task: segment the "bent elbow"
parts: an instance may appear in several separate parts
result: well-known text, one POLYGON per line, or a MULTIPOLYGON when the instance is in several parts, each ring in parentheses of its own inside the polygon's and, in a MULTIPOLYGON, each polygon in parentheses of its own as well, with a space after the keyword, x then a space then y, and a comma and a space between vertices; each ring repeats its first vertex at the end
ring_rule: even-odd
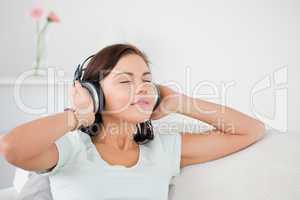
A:
POLYGON ((16 161, 17 161, 17 157, 13 147, 14 145, 4 140, 4 139, 3 135, 0 139, 0 153, 4 158, 5 160, 11 164, 15 165, 16 161))
POLYGON ((264 123, 260 121, 259 121, 256 130, 255 128, 255 133, 257 136, 257 140, 259 140, 263 139, 266 133, 266 127, 264 123))

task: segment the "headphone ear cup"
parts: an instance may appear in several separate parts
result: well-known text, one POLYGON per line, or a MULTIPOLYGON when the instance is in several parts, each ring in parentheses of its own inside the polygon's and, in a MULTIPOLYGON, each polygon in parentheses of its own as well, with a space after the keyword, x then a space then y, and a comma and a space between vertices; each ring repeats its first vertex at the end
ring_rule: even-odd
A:
POLYGON ((103 111, 104 107, 105 100, 103 92, 97 85, 91 82, 87 81, 82 81, 81 83, 82 87, 86 88, 90 94, 92 98, 94 106, 94 112, 97 113, 103 111))
POLYGON ((159 89, 159 85, 155 84, 154 83, 158 96, 158 97, 156 101, 156 103, 153 109, 153 111, 158 107, 161 101, 160 90, 159 89))

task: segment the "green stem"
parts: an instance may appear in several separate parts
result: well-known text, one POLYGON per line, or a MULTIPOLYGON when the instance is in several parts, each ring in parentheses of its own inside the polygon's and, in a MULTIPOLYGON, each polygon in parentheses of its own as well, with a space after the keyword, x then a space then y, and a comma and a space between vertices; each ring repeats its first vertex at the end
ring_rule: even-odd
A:
POLYGON ((41 31, 41 33, 45 32, 48 26, 49 22, 48 20, 41 31))
POLYGON ((39 21, 36 21, 36 37, 37 35, 36 42, 36 59, 34 68, 34 72, 35 76, 37 73, 37 69, 39 65, 39 39, 40 41, 39 36, 39 28, 40 30, 39 25, 39 21))
POLYGON ((43 36, 44 38, 44 35, 48 26, 49 23, 48 20, 40 32, 39 29, 39 24, 37 21, 37 33, 36 50, 36 64, 34 68, 35 68, 35 74, 37 74, 37 69, 39 68, 42 54, 44 52, 42 52, 44 47, 41 47, 41 40, 43 36))

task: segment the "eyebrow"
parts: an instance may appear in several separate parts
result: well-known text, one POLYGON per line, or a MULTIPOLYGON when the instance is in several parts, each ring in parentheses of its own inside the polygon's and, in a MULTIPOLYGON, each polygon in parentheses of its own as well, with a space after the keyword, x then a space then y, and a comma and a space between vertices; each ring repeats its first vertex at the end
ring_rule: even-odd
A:
MULTIPOLYGON (((115 77, 122 74, 126 74, 132 76, 134 76, 134 73, 130 72, 118 72, 120 73, 116 73, 114 77, 115 77)), ((144 76, 150 74, 151 76, 151 72, 147 71, 148 72, 145 72, 141 75, 144 76)))

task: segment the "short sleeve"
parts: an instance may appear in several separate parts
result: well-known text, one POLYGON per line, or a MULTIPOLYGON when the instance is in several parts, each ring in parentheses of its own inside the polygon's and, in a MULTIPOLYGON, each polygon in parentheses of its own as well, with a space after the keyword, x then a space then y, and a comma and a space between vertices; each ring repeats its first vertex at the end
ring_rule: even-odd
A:
POLYGON ((170 159, 169 160, 171 164, 171 170, 172 176, 176 176, 180 175, 180 170, 181 152, 181 142, 182 144, 181 138, 181 134, 178 132, 174 132, 176 133, 164 134, 159 134, 159 135, 163 148, 167 154, 167 155, 170 159))
POLYGON ((58 170, 62 168, 71 160, 73 156, 76 151, 76 148, 79 146, 75 143, 77 143, 76 138, 77 137, 76 132, 68 132, 57 140, 56 139, 55 143, 57 147, 59 156, 57 164, 52 168, 46 170, 38 171, 33 171, 36 173, 40 175, 45 176, 54 175, 58 170))

